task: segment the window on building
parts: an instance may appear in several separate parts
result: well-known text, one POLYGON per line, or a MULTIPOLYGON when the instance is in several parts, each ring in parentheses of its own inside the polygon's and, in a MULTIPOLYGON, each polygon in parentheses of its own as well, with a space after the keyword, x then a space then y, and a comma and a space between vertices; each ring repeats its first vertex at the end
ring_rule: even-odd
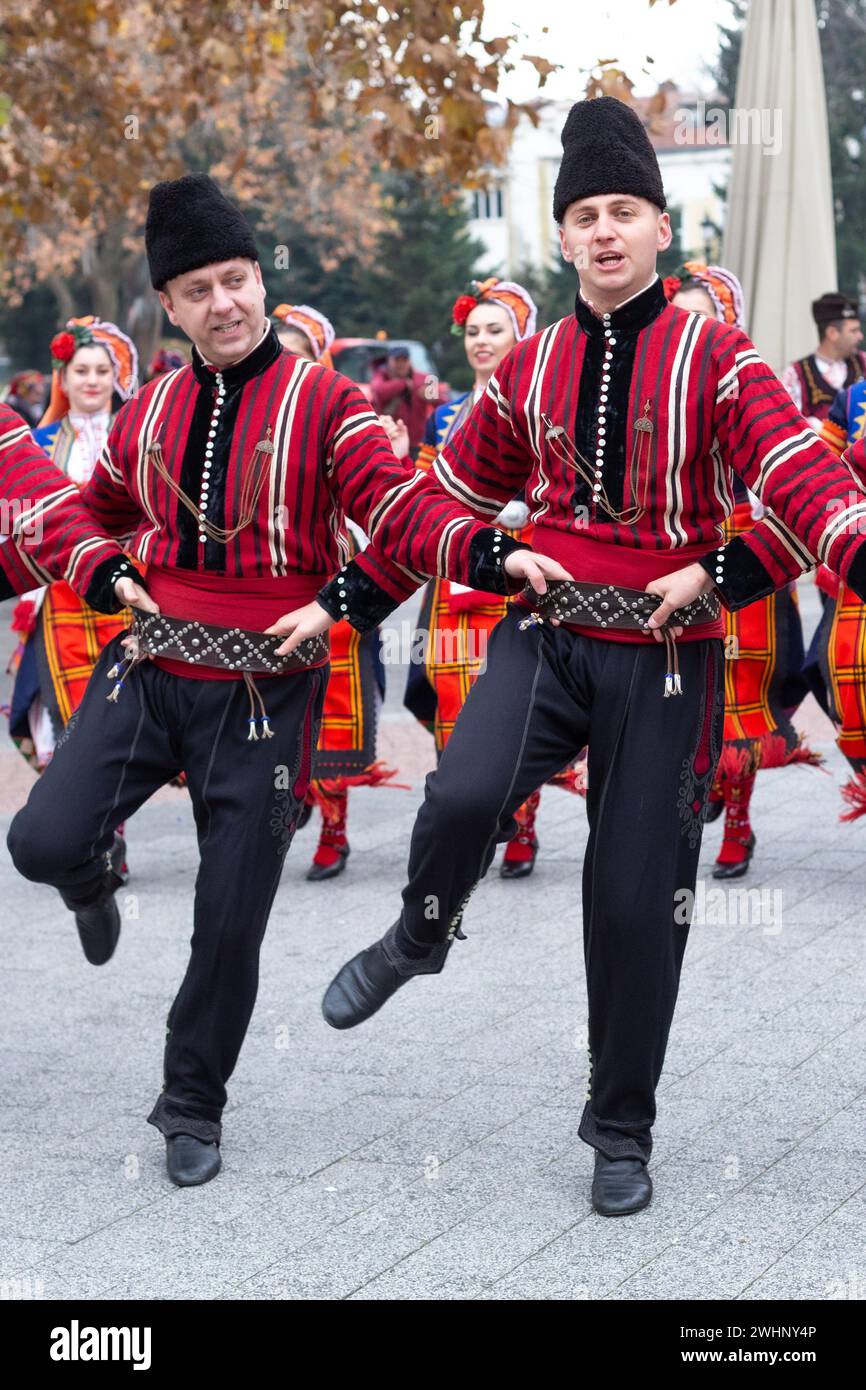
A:
POLYGON ((479 220, 487 220, 504 217, 503 191, 500 187, 489 189, 479 189, 474 191, 472 197, 472 218, 479 220))

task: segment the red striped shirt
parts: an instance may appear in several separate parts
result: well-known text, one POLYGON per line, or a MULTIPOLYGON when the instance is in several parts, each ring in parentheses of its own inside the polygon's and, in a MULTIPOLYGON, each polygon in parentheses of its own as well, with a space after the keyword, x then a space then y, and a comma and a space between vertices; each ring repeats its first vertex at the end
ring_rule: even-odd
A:
MULTIPOLYGON (((342 374, 284 351, 243 384, 224 472, 224 523, 228 528, 239 520, 242 485, 260 440, 274 443, 252 522, 218 552, 218 564, 211 564, 202 545, 194 568, 213 575, 218 590, 220 575, 243 578, 333 574, 349 557, 343 513, 363 527, 372 542, 354 562, 398 604, 428 576, 440 574, 466 583, 472 538, 486 528, 407 460, 398 460, 362 391, 342 374)), ((208 381, 199 381, 190 366, 149 382, 117 415, 102 457, 84 493, 88 507, 113 535, 132 535, 125 548, 140 561, 168 570, 181 566, 183 543, 179 501, 155 467, 147 449, 158 441, 167 473, 179 485, 198 392, 211 390, 208 381)))
MULTIPOLYGON (((647 510, 632 522, 615 521, 594 506, 580 522, 575 519, 576 472, 558 456, 550 428, 560 427, 572 437, 588 334, 573 314, 514 347, 501 363, 462 429, 446 443, 432 468, 444 491, 482 517, 493 518, 507 501, 523 489, 534 527, 533 546, 543 553, 555 532, 557 556, 577 579, 597 577, 583 572, 585 551, 608 549, 608 582, 628 584, 635 567, 627 557, 637 551, 658 552, 661 573, 678 568, 678 557, 719 547, 723 520, 733 510, 732 469, 773 512, 740 538, 777 588, 822 561, 845 577, 864 539, 858 528, 866 517, 866 499, 853 471, 818 439, 744 332, 667 304, 637 335, 627 401, 625 456, 629 461, 636 443, 635 422, 642 417, 651 421, 648 445, 645 438, 636 491, 647 510)), ((634 503, 627 470, 622 509, 634 503)))

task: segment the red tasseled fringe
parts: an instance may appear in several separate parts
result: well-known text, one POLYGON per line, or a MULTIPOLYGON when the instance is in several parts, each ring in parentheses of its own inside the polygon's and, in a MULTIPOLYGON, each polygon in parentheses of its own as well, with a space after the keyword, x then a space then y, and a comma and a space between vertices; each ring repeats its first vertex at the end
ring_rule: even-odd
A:
POLYGON ((848 803, 850 809, 840 813, 839 818, 841 822, 852 822, 866 814, 866 773, 861 771, 853 774, 852 779, 841 788, 841 793, 844 801, 848 803))
POLYGON ((555 786, 571 793, 586 797, 586 778, 587 764, 585 759, 578 761, 576 765, 566 767, 549 779, 549 785, 555 786))
POLYGON ((716 778, 737 781, 748 775, 754 770, 755 762, 753 750, 750 746, 737 746, 733 744, 725 744, 717 767, 716 778))
POLYGON ((395 783, 392 779, 398 775, 399 769, 391 768, 382 760, 378 760, 358 774, 322 779, 313 779, 310 784, 307 797, 319 806, 326 821, 334 819, 334 807, 331 799, 345 793, 351 786, 385 786, 396 789, 412 789, 406 784, 395 783))
POLYGON ((734 781, 750 775, 760 769, 766 770, 794 764, 803 764, 824 769, 825 757, 807 746, 802 739, 789 751, 784 737, 778 734, 767 733, 746 744, 725 743, 718 766, 716 777, 734 781))

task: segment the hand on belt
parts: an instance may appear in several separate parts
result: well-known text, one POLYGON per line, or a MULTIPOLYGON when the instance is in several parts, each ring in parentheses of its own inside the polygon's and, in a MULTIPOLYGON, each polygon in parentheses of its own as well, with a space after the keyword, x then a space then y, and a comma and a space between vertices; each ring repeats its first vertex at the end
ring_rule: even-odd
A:
MULTIPOLYGON (((519 624, 522 631, 545 617, 607 629, 639 630, 652 633, 647 621, 664 601, 658 595, 617 585, 606 585, 574 580, 562 581, 549 581, 546 593, 540 594, 528 586, 520 596, 532 604, 533 613, 519 624)), ((680 694, 682 689, 675 638, 672 628, 714 621, 720 613, 720 601, 714 592, 703 594, 671 615, 670 619, 658 629, 664 639, 668 661, 665 679, 665 696, 680 694)))
POLYGON ((276 675, 295 670, 308 669, 328 656, 330 647, 328 637, 321 635, 307 639, 287 656, 277 655, 277 648, 284 642, 282 637, 236 627, 230 628, 136 610, 130 636, 138 639, 139 651, 144 656, 158 656, 222 670, 276 675))
POLYGON ((133 609, 134 619, 128 636, 121 641, 127 656, 112 667, 107 676, 116 683, 107 698, 110 702, 117 702, 124 682, 135 665, 149 657, 161 656, 169 659, 188 662, 191 667, 202 666, 239 673, 245 682, 250 701, 247 741, 273 737, 267 712, 253 678, 254 673, 277 675, 311 667, 322 662, 329 654, 330 646, 328 637, 321 635, 304 640, 289 655, 276 655, 284 638, 238 627, 229 628, 133 609), (257 731, 257 724, 261 725, 261 735, 257 731))

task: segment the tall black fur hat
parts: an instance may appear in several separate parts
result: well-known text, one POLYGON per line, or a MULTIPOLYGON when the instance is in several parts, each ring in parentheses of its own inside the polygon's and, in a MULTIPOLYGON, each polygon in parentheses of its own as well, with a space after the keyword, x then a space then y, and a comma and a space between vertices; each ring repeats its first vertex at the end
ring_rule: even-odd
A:
POLYGON ((258 251, 250 228, 238 208, 225 197, 213 179, 204 174, 194 174, 157 184, 151 189, 145 229, 145 242, 152 285, 161 290, 169 279, 206 265, 237 258, 246 258, 258 261, 258 251))
POLYGON ((647 132, 635 111, 617 98, 605 96, 581 101, 573 105, 566 120, 561 137, 564 152, 554 191, 553 213, 557 223, 561 223, 567 208, 574 200, 608 194, 629 194, 646 198, 664 211, 666 204, 659 165, 647 132))
POLYGON ((822 333, 831 324, 836 323, 844 319, 859 319, 859 311, 855 302, 846 296, 837 292, 830 292, 813 301, 811 308, 813 318, 817 327, 822 333))

